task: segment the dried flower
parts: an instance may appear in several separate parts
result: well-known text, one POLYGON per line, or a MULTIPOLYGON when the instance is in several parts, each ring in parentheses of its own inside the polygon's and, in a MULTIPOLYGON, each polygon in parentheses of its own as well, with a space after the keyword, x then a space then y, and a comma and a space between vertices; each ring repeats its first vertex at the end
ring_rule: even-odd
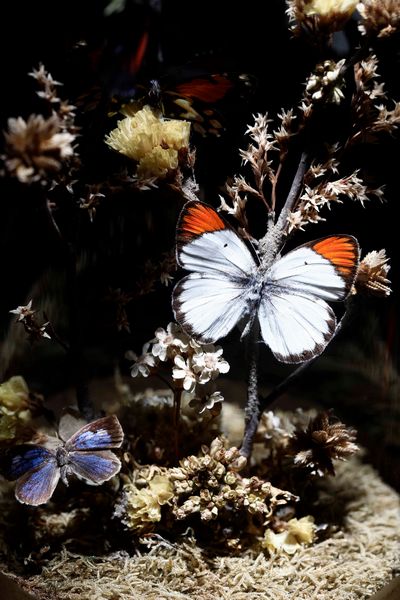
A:
MULTIPOLYGON (((327 181, 324 179, 312 187, 306 184, 303 193, 300 197, 295 210, 288 215, 288 233, 298 229, 302 230, 306 224, 325 220, 320 214, 321 209, 324 207, 330 208, 331 203, 342 203, 341 197, 346 196, 354 201, 359 201, 364 207, 364 202, 369 201, 369 196, 374 195, 380 199, 384 191, 380 188, 374 189, 367 187, 362 180, 358 176, 358 170, 350 175, 333 181, 327 181)), ((315 175, 319 176, 318 171, 315 175)))
POLYGON ((34 317, 35 311, 31 309, 32 305, 32 301, 31 299, 27 305, 19 306, 15 309, 9 311, 9 312, 18 316, 17 322, 21 322, 23 325, 28 335, 28 340, 32 343, 40 339, 45 338, 51 339, 51 337, 47 331, 49 325, 49 321, 41 325, 36 322, 36 318, 34 317))
POLYGON ((400 14, 398 0, 364 0, 357 4, 357 9, 362 19, 359 25, 359 29, 363 35, 382 37, 388 37, 399 31, 400 25, 400 14))
POLYGON ((0 440, 14 439, 17 431, 18 425, 27 421, 31 418, 30 404, 31 406, 29 389, 23 377, 19 376, 14 376, 0 385, 0 440))
POLYGON ((246 460, 236 447, 225 448, 223 438, 217 438, 211 443, 210 448, 203 447, 201 457, 190 456, 182 460, 179 467, 170 469, 170 478, 174 482, 175 494, 173 502, 173 513, 177 519, 183 519, 195 513, 199 514, 201 520, 206 521, 217 519, 226 511, 232 516, 231 511, 243 511, 249 515, 259 514, 266 523, 271 517, 275 508, 295 498, 292 495, 272 486, 269 482, 263 481, 256 477, 242 478, 238 472, 246 465, 246 460))
POLYGON ((80 209, 87 210, 89 217, 90 221, 93 222, 98 207, 101 201, 100 199, 105 197, 104 193, 97 192, 93 192, 89 191, 86 198, 80 198, 80 209))
POLYGON ((29 115, 27 122, 21 117, 8 119, 8 130, 5 134, 6 146, 6 156, 5 165, 10 174, 17 177, 23 183, 31 183, 47 177, 49 173, 60 171, 64 160, 73 155, 74 151, 72 145, 75 139, 74 135, 62 129, 60 121, 56 114, 47 119, 40 115, 29 115))
POLYGON ((145 343, 142 349, 142 354, 139 356, 132 351, 128 351, 125 355, 127 359, 135 361, 131 367, 131 376, 134 377, 140 376, 144 377, 148 377, 150 375, 151 371, 156 365, 156 361, 153 355, 148 352, 151 343, 145 343))
POLYGON ((224 374, 228 372, 230 367, 228 362, 222 358, 223 349, 210 344, 202 348, 203 351, 195 352, 192 357, 192 365, 194 373, 197 375, 197 381, 202 384, 206 383, 216 378, 220 373, 224 374))
POLYGON ((201 414, 208 410, 213 414, 219 414, 222 407, 221 403, 225 400, 223 396, 220 391, 216 391, 201 398, 196 397, 192 399, 189 403, 190 407, 198 409, 200 415, 201 414))
POLYGON ((335 419, 331 412, 322 412, 310 421, 306 430, 301 429, 297 429, 288 447, 288 454, 294 456, 294 461, 295 465, 305 467, 310 470, 311 474, 321 476, 327 473, 335 475, 333 460, 344 460, 353 454, 358 450, 358 446, 353 442, 356 438, 356 431, 348 428, 341 422, 335 419))
POLYGON ((148 469, 144 468, 135 473, 134 481, 126 481, 122 490, 122 496, 115 510, 114 516, 118 517, 126 527, 138 533, 143 533, 152 529, 155 523, 159 522, 162 516, 161 512, 162 506, 170 502, 173 496, 173 486, 165 470, 153 468, 148 469))
POLYGON ((295 33, 299 33, 302 31, 301 26, 311 33, 331 33, 341 29, 356 9, 358 0, 289 0, 287 12, 292 23, 292 28, 295 33))
POLYGON ((276 533, 270 529, 266 529, 264 537, 262 541, 262 547, 266 549, 272 554, 277 554, 284 552, 290 555, 294 554, 303 545, 308 545, 313 542, 315 534, 314 518, 311 516, 306 516, 299 519, 294 518, 285 523, 285 530, 281 532, 276 533))
POLYGON ((182 380, 182 385, 183 389, 189 392, 194 391, 196 383, 196 376, 193 370, 189 359, 185 360, 182 356, 178 355, 174 358, 174 366, 172 371, 172 375, 174 380, 182 380))
POLYGON ((344 97, 342 89, 344 85, 344 80, 341 73, 345 60, 337 62, 331 60, 327 60, 317 66, 314 73, 310 76, 306 84, 306 94, 310 97, 313 102, 319 102, 321 101, 339 104, 344 97))
POLYGON ((155 114, 150 106, 145 106, 133 115, 129 116, 118 122, 118 126, 106 138, 106 143, 115 150, 138 162, 137 173, 138 180, 145 180, 153 178, 164 178, 167 174, 176 170, 179 165, 179 151, 188 150, 189 145, 190 123, 186 121, 170 120, 163 119, 155 114))
POLYGON ((379 296, 387 296, 391 293, 390 282, 387 278, 387 275, 390 269, 388 262, 389 258, 386 257, 386 253, 384 249, 377 251, 373 251, 367 254, 361 262, 358 271, 355 283, 356 290, 379 296))
POLYGON ((187 349, 189 344, 190 339, 180 326, 170 321, 165 331, 163 328, 158 328, 155 332, 155 337, 156 339, 152 346, 152 352, 153 356, 158 357, 161 361, 165 361, 169 358, 173 358, 176 353, 187 349))

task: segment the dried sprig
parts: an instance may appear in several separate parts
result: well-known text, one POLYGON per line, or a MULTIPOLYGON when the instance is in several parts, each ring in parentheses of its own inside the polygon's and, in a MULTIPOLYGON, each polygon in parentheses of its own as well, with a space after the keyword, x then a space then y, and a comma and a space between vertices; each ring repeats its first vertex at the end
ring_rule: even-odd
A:
POLYGON ((36 311, 32 309, 32 301, 31 299, 27 305, 18 306, 17 308, 9 311, 11 313, 17 315, 17 322, 22 323, 28 336, 29 341, 32 343, 43 338, 52 339, 48 332, 49 326, 49 321, 40 325, 37 322, 35 315, 36 311))
POLYGON ((268 482, 263 481, 256 477, 247 478, 243 477, 239 473, 246 464, 246 460, 235 447, 226 448, 222 438, 217 438, 211 443, 210 448, 203 447, 201 456, 190 456, 182 460, 179 467, 170 470, 170 477, 174 484, 175 494, 173 501, 173 513, 177 519, 184 519, 194 514, 198 514, 201 520, 208 521, 223 518, 223 514, 227 515, 232 522, 232 512, 237 513, 243 512, 249 515, 258 515, 264 524, 270 520, 276 507, 289 501, 293 501, 295 497, 289 493, 274 487, 268 482))
POLYGON ((359 29, 362 34, 371 37, 385 38, 393 35, 400 30, 400 13, 398 4, 398 0, 363 0, 357 4, 357 10, 361 16, 361 20, 359 24, 359 29))
POLYGON ((294 434, 287 449, 288 455, 293 456, 295 465, 306 468, 313 475, 322 476, 326 474, 335 475, 333 460, 345 460, 353 454, 358 451, 358 446, 354 442, 356 438, 356 431, 347 427, 347 426, 335 418, 331 411, 325 411, 320 413, 310 421, 306 429, 297 429, 294 434))
POLYGON ((8 119, 8 130, 5 134, 6 146, 6 154, 5 165, 9 173, 23 183, 29 184, 37 181, 44 180, 61 169, 64 161, 74 154, 72 143, 76 140, 74 135, 62 129, 59 119, 55 114, 47 119, 40 115, 29 115, 27 122, 21 117, 8 119))
MULTIPOLYGON (((346 197, 354 201, 360 202, 362 206, 372 195, 381 198, 383 194, 383 188, 378 188, 374 189, 364 184, 363 180, 359 176, 358 170, 347 176, 331 181, 327 181, 325 177, 322 180, 314 182, 312 186, 306 184, 303 192, 299 199, 295 209, 288 214, 288 233, 298 229, 303 230, 308 223, 315 223, 326 220, 320 213, 321 209, 325 207, 330 208, 332 203, 342 203, 342 198, 346 197)), ((315 165, 313 168, 313 174, 318 178, 327 171, 323 166, 320 171, 315 165)), ((305 180, 310 179, 311 170, 305 180)), ((336 165, 335 161, 332 165, 336 165)))
POLYGON ((373 251, 367 254, 360 263, 355 283, 355 287, 357 291, 363 292, 379 296, 387 296, 391 294, 390 282, 387 278, 387 275, 390 269, 388 262, 389 260, 386 255, 386 251, 383 249, 379 251, 373 251))
POLYGON ((321 36, 330 34, 341 29, 351 16, 356 9, 358 0, 287 0, 287 11, 291 24, 292 31, 298 35, 304 31, 317 36, 321 36))

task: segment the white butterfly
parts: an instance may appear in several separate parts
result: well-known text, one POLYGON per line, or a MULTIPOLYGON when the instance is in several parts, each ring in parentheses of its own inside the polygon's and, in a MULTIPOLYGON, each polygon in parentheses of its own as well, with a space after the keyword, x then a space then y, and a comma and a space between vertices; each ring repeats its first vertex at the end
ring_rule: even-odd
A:
POLYGON ((279 361, 290 363, 302 362, 320 354, 334 334, 336 327, 336 316, 326 301, 344 300, 352 286, 359 265, 359 248, 356 238, 346 235, 335 235, 310 242, 297 248, 276 260, 268 270, 264 272, 241 238, 218 214, 212 207, 198 201, 190 201, 183 208, 177 228, 177 260, 179 265, 192 272, 176 285, 173 292, 173 308, 176 319, 188 334, 203 343, 212 343, 227 335, 243 316, 250 320, 258 315, 262 338, 279 361))

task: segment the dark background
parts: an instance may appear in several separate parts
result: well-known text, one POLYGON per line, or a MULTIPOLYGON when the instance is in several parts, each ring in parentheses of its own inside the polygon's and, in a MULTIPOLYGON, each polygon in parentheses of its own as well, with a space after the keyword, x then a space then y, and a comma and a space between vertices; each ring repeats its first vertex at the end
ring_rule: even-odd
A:
MULTIPOLYGON (((2 9, 3 33, 1 43, 2 80, 1 125, 4 130, 7 118, 41 111, 43 106, 36 98, 34 81, 26 75, 42 61, 55 78, 64 83, 61 94, 73 101, 81 94, 100 88, 104 94, 127 93, 153 77, 167 82, 204 73, 250 73, 257 82, 253 93, 244 99, 232 98, 218 109, 226 118, 226 133, 219 139, 197 139, 196 173, 203 199, 216 206, 223 183, 241 168, 237 148, 247 145, 243 133, 255 112, 274 114, 299 102, 306 76, 318 59, 317 51, 302 40, 293 40, 288 32, 283 1, 269 1, 267 19, 260 12, 260 3, 255 0, 239 3, 222 1, 164 2, 160 12, 145 3, 128 2, 125 12, 105 18, 101 1, 71 1, 67 3, 45 2, 8 3, 2 9), (134 78, 127 75, 127 66, 144 31, 149 33, 149 46, 140 71, 134 78)), ((374 185, 385 185, 385 204, 373 199, 365 208, 348 200, 332 208, 325 222, 296 235, 290 246, 331 233, 350 233, 358 237, 363 253, 385 247, 390 258, 394 293, 387 299, 360 299, 351 323, 290 393, 300 403, 316 403, 324 407, 334 406, 340 416, 360 429, 360 440, 372 448, 372 456, 388 481, 398 486, 399 431, 398 318, 399 262, 397 227, 399 141, 388 136, 379 145, 359 148, 347 166, 363 168, 374 185)), ((128 206, 124 197, 99 209, 94 224, 83 218, 70 222, 68 210, 59 209, 55 216, 60 225, 79 234, 79 250, 85 258, 81 284, 82 325, 90 377, 110 374, 115 361, 129 347, 139 352, 143 343, 152 337, 154 329, 172 319, 169 300, 170 290, 159 285, 152 293, 133 301, 128 310, 132 334, 117 334, 100 299, 107 287, 131 289, 140 276, 146 259, 155 262, 172 247, 181 201, 171 193, 148 192, 128 206)), ((27 301, 32 284, 49 268, 51 272, 40 288, 62 329, 62 264, 51 233, 43 227, 42 214, 29 189, 5 179, 1 184, 0 232, 2 284, 0 322, 5 340, 10 322, 9 310, 27 301)), ((48 346, 20 347, 18 341, 4 374, 24 373, 31 385, 47 394, 68 383, 68 370, 63 365, 62 356, 48 346)), ((111 129, 108 121, 83 122, 89 135, 82 140, 85 176, 95 183, 114 159, 103 143, 104 133, 111 129)), ((399 100, 399 42, 395 39, 378 46, 381 68, 390 96, 399 100)), ((234 332, 226 342, 226 352, 235 377, 245 378, 243 348, 234 332)), ((332 57, 345 57, 357 36, 355 19, 336 37, 332 57)), ((275 364, 266 348, 262 357, 266 389, 290 372, 289 368, 275 364)), ((330 132, 346 126, 340 110, 329 113, 330 132)), ((253 234, 262 235, 263 221, 256 209, 252 216, 253 234)))

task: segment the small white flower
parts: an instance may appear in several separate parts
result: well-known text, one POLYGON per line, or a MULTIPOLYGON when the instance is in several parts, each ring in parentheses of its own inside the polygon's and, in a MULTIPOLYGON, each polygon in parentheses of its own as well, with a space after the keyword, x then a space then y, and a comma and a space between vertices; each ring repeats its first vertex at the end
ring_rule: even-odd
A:
POLYGON ((155 339, 151 351, 154 356, 165 362, 168 358, 172 358, 175 352, 179 351, 183 351, 187 349, 189 342, 189 338, 182 330, 180 326, 172 322, 168 324, 166 332, 163 328, 158 328, 155 332, 155 339))
POLYGON ((178 380, 183 378, 183 386, 184 390, 190 392, 194 390, 196 383, 196 376, 191 367, 189 360, 185 361, 182 356, 178 355, 174 357, 173 379, 178 380))
POLYGON ((151 344, 147 343, 142 347, 142 355, 138 356, 134 353, 132 351, 128 351, 125 356, 129 359, 134 360, 134 362, 131 368, 131 376, 134 377, 140 376, 147 377, 150 375, 151 369, 156 366, 156 359, 151 353, 147 352, 151 344))
POLYGON ((222 358, 223 349, 220 347, 215 347, 211 345, 201 347, 203 351, 195 353, 192 358, 193 371, 197 374, 199 383, 204 384, 211 380, 216 378, 220 373, 224 374, 228 372, 230 367, 228 362, 222 358))
POLYGON ((214 413, 213 409, 220 409, 221 407, 216 406, 224 401, 224 398, 220 391, 216 391, 211 394, 205 396, 205 398, 193 398, 189 403, 190 408, 195 408, 199 410, 199 414, 204 413, 207 409, 214 413))

